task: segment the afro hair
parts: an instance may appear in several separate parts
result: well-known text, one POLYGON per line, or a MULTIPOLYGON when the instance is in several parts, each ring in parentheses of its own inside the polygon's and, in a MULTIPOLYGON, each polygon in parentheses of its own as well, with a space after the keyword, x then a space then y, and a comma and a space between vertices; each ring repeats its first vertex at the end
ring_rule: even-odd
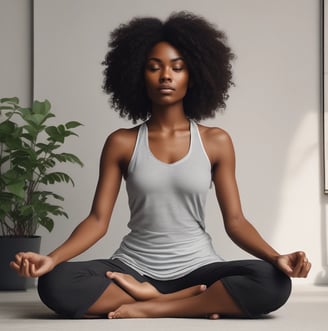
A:
POLYGON ((187 117, 197 121, 214 116, 216 111, 225 109, 229 88, 233 85, 232 78, 232 69, 231 62, 235 56, 227 44, 225 34, 202 17, 186 12, 179 12, 171 14, 165 22, 157 18, 149 17, 136 17, 127 23, 121 25, 111 33, 108 45, 109 50, 102 64, 105 66, 104 75, 103 90, 110 95, 110 101, 113 108, 118 111, 121 117, 127 117, 135 122, 139 120, 145 120, 151 116, 151 103, 146 91, 144 79, 144 72, 148 53, 159 41, 166 41, 178 50, 183 56, 188 68, 191 84, 184 99, 184 111, 187 117))

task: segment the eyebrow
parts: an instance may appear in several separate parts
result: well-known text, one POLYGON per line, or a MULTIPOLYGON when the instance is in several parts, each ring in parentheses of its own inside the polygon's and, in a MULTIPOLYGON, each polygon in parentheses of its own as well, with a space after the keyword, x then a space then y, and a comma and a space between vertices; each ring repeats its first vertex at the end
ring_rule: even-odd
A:
MULTIPOLYGON (((154 57, 150 57, 149 59, 148 57, 148 61, 153 61, 161 63, 162 61, 161 59, 154 57)), ((171 62, 184 61, 184 58, 182 57, 177 57, 179 58, 174 58, 169 61, 171 62)))

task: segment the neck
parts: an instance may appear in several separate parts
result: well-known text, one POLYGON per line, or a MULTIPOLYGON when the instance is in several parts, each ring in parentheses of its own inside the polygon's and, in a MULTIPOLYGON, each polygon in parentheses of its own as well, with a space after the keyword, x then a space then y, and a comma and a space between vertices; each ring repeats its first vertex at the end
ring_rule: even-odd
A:
POLYGON ((157 106, 152 108, 152 114, 148 122, 148 126, 154 128, 156 127, 160 129, 173 129, 178 128, 185 125, 189 125, 189 121, 184 112, 183 107, 179 106, 163 107, 157 106))

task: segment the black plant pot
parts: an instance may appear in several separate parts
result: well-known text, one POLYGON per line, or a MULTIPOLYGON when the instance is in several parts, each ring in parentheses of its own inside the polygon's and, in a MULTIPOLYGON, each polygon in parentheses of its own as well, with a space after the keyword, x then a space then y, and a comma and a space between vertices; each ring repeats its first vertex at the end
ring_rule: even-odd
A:
POLYGON ((9 263, 13 260, 15 255, 19 252, 25 252, 30 251, 39 253, 40 249, 41 237, 39 236, 25 237, 8 237, 0 236, 0 290, 26 290, 26 289, 34 286, 34 279, 29 279, 19 276, 15 271, 10 268, 9 263))

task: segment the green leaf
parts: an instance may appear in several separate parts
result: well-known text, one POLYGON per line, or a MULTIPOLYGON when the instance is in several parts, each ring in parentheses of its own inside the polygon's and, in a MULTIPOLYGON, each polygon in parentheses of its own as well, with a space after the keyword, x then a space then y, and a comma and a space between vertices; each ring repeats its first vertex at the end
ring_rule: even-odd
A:
MULTIPOLYGON (((5 156, 0 158, 0 166, 6 163, 10 158, 10 156, 8 155, 5 156)), ((0 183, 2 181, 2 177, 0 175, 0 183)))
POLYGON ((49 197, 52 197, 58 200, 63 201, 64 201, 64 198, 61 196, 55 193, 48 191, 36 191, 32 194, 36 197, 38 197, 44 200, 45 200, 49 197))
POLYGON ((31 117, 31 118, 35 124, 40 125, 44 120, 45 116, 42 114, 33 114, 31 117))
POLYGON ((5 215, 11 211, 12 206, 13 202, 12 201, 14 196, 12 193, 4 192, 0 192, 0 200, 1 202, 0 207, 0 211, 2 215, 5 215))
POLYGON ((33 142, 35 141, 36 133, 34 130, 34 134, 25 133, 20 136, 22 137, 29 141, 29 142, 33 142))
POLYGON ((50 143, 46 144, 42 143, 39 143, 35 145, 40 149, 36 152, 39 154, 43 153, 41 152, 48 153, 49 153, 56 149, 57 149, 61 146, 58 144, 50 143))
POLYGON ((33 103, 32 107, 33 113, 37 114, 41 114, 45 115, 45 114, 49 113, 50 109, 51 109, 51 105, 49 101, 47 100, 46 100, 42 102, 41 101, 35 100, 33 103))
POLYGON ((21 107, 19 110, 19 113, 16 114, 20 114, 20 115, 25 121, 29 120, 32 115, 32 109, 30 108, 25 107, 21 107))
POLYGON ((52 192, 48 191, 35 191, 34 194, 36 196, 43 197, 41 198, 45 200, 49 197, 52 197, 57 200, 64 201, 64 198, 62 196, 52 192))
POLYGON ((10 136, 5 140, 6 144, 10 150, 16 150, 22 148, 22 142, 20 138, 18 137, 10 136))
POLYGON ((8 120, 4 121, 5 122, 0 123, 0 142, 6 144, 7 140, 13 136, 16 136, 16 133, 20 131, 21 130, 17 130, 16 132, 17 127, 14 123, 8 120))
POLYGON ((50 232, 52 231, 54 226, 54 222, 51 218, 47 217, 43 217, 43 218, 39 220, 39 224, 44 227, 50 232))
POLYGON ((71 122, 67 122, 65 125, 66 129, 70 129, 75 128, 79 126, 80 126, 84 125, 79 122, 75 121, 69 121, 71 122))
POLYGON ((13 110, 16 109, 12 106, 0 106, 0 111, 3 110, 13 110))
POLYGON ((19 104, 19 98, 15 97, 11 97, 13 98, 1 98, 0 101, 2 103, 8 103, 15 104, 19 104))
POLYGON ((50 126, 48 127, 47 127, 45 131, 46 131, 46 132, 50 137, 55 136, 57 136, 59 134, 57 128, 54 126, 50 126))
POLYGON ((21 215, 27 218, 32 218, 34 211, 31 205, 25 205, 20 208, 20 211, 21 215))
POLYGON ((65 173, 61 172, 53 172, 43 176, 40 180, 41 183, 46 184, 51 184, 64 182, 68 183, 71 182, 74 187, 74 183, 71 177, 65 173))
POLYGON ((58 126, 57 129, 59 133, 62 137, 66 137, 66 131, 65 126, 61 124, 61 125, 58 126))
POLYGON ((8 191, 21 198, 24 199, 25 195, 25 189, 24 191, 25 182, 23 181, 17 181, 17 182, 9 184, 7 187, 8 189, 8 191))
POLYGON ((36 130, 40 131, 39 132, 43 130, 44 127, 41 127, 41 124, 44 123, 48 116, 48 114, 45 114, 33 113, 33 110, 30 108, 20 108, 21 116, 24 120, 26 122, 31 126, 33 126, 36 130))
POLYGON ((14 122, 7 120, 1 123, 0 124, 0 136, 11 135, 14 131, 16 127, 16 124, 14 122))
POLYGON ((63 153, 59 154, 54 154, 53 156, 60 162, 68 162, 78 164, 82 167, 83 167, 83 163, 82 162, 76 155, 69 153, 63 153))
POLYGON ((43 167, 49 169, 49 168, 53 168, 56 164, 56 162, 52 159, 47 159, 43 161, 39 168, 41 172, 44 172, 40 169, 43 167))
POLYGON ((57 194, 53 193, 51 193, 52 197, 56 199, 57 200, 64 201, 64 197, 61 196, 57 194))
POLYGON ((45 131, 49 136, 48 140, 56 142, 64 143, 64 136, 59 132, 57 127, 53 126, 48 126, 45 131))

